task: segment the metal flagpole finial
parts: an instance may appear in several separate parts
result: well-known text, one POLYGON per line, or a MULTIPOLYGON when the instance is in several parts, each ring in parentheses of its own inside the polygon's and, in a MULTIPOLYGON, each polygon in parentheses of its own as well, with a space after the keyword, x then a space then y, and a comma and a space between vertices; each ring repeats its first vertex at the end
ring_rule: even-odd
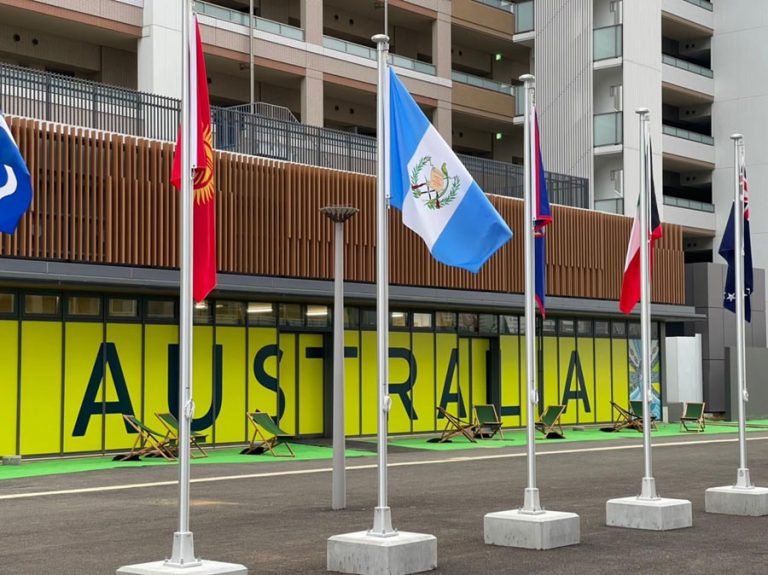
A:
POLYGON ((377 34, 371 37, 372 41, 378 45, 385 45, 388 47, 389 40, 390 40, 388 35, 386 34, 377 34))
POLYGON ((636 109, 636 114, 643 116, 649 115, 650 113, 649 109, 644 107, 640 107, 636 109))
POLYGON ((730 138, 731 139, 735 141, 743 141, 744 137, 742 134, 738 133, 735 133, 731 135, 730 138))

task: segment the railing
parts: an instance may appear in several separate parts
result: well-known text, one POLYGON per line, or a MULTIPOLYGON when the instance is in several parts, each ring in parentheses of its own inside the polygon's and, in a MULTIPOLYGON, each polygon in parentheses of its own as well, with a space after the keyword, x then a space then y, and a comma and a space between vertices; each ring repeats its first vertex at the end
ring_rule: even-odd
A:
POLYGON ((621 112, 610 112, 612 113, 599 114, 595 115, 593 120, 594 136, 594 147, 623 144, 623 121, 621 112))
POLYGON ((529 1, 517 3, 515 13, 515 33, 522 33, 534 30, 535 24, 535 9, 533 0, 529 0, 529 1))
POLYGON ((525 87, 524 83, 519 85, 515 85, 513 89, 513 94, 515 98, 515 116, 525 116, 525 87))
POLYGON ((708 0, 686 0, 687 2, 691 3, 711 12, 713 11, 713 7, 712 3, 708 0))
POLYGON ((458 82, 510 95, 514 95, 515 89, 514 85, 501 82, 464 73, 459 71, 453 70, 452 73, 452 80, 458 82))
POLYGON ((662 62, 671 66, 704 76, 709 78, 713 78, 713 71, 709 68, 666 54, 662 54, 662 62))
POLYGON ((606 59, 621 57, 623 53, 623 29, 622 25, 614 25, 595 29, 593 32, 593 60, 598 61, 606 59))
POLYGON ((501 10, 506 12, 515 13, 515 4, 509 0, 475 0, 476 2, 484 4, 501 10))
POLYGON ((707 145, 714 145, 714 138, 711 136, 664 124, 662 127, 663 134, 681 138, 707 145))
MULTIPOLYGON (((199 1, 194 3, 196 13, 208 16, 215 19, 222 20, 249 27, 248 14, 246 13, 199 1)), ((300 41, 304 41, 304 31, 300 28, 274 21, 258 17, 253 17, 255 29, 300 41)))
POLYGON ((663 203, 666 205, 706 212, 714 213, 715 209, 714 204, 707 202, 705 202, 672 196, 665 195, 663 197, 663 203))
MULTIPOLYGON (((166 141, 175 141, 178 129, 180 102, 175 99, 9 65, 0 65, 0 109, 9 114, 166 141)), ((212 106, 215 147, 220 150, 274 158, 286 161, 373 175, 376 168, 376 138, 296 123, 249 113, 240 108, 224 108, 212 106)), ((470 156, 460 155, 461 160, 485 192, 504 196, 523 197, 522 166, 470 156)), ((550 196, 552 202, 579 207, 588 207, 588 185, 585 179, 551 173, 546 173, 550 196)))
POLYGON ((605 199, 595 200, 594 205, 594 209, 600 212, 623 215, 624 213, 624 198, 613 198, 611 199, 605 199))
POLYGON ((251 104, 244 104, 228 107, 227 110, 232 110, 241 112, 252 113, 264 117, 292 123, 300 123, 289 108, 263 102, 255 102, 251 104))
MULTIPOLYGON (((323 36, 323 46, 326 48, 370 60, 375 61, 377 57, 376 53, 376 49, 328 36, 323 36)), ((434 65, 391 53, 390 58, 392 64, 399 67, 409 69, 434 76, 436 75, 436 68, 434 65)))

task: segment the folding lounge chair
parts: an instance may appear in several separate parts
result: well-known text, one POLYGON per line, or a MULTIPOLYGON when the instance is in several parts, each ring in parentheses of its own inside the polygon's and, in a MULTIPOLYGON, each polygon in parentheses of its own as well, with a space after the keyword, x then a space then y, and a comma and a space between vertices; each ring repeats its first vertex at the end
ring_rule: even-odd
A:
POLYGON ((240 454, 259 454, 267 450, 275 457, 295 457, 295 454, 287 440, 291 436, 285 432, 277 425, 269 414, 259 411, 247 412, 247 419, 254 428, 254 432, 248 447, 242 450, 240 454), (289 454, 281 454, 276 452, 276 448, 283 444, 288 450, 289 454))
POLYGON ((502 423, 493 404, 481 404, 474 406, 475 424, 475 437, 490 439, 498 432, 503 439, 503 433, 501 429, 502 423))
MULTIPOLYGON (((170 413, 154 413, 166 430, 165 440, 171 445, 178 446, 178 422, 175 416, 170 413)), ((207 457, 207 454, 200 444, 201 442, 205 442, 206 435, 192 431, 190 437, 191 445, 197 449, 199 453, 199 457, 207 457)))
MULTIPOLYGON (((643 408, 643 400, 635 400, 630 402, 630 408, 633 414, 639 418, 640 422, 640 429, 642 432, 643 408)), ((651 422, 651 430, 657 430, 656 419, 655 415, 651 414, 650 420, 651 422)))
POLYGON ((472 423, 463 421, 450 413, 440 406, 436 406, 437 411, 446 421, 446 427, 442 432, 440 437, 430 441, 441 443, 449 441, 454 437, 458 435, 462 435, 475 444, 475 434, 476 426, 472 423))
MULTIPOLYGON (((642 418, 629 411, 611 400, 612 407, 618 414, 613 426, 612 431, 619 431, 626 428, 631 428, 641 432, 642 430, 642 418)), ((610 431, 610 428, 605 428, 610 431)))
POLYGON ((705 430, 704 412, 705 404, 704 402, 685 402, 684 404, 683 413, 680 418, 681 430, 689 431, 702 432, 705 430), (695 424, 695 429, 689 429, 686 423, 695 424))
POLYGON ((549 437, 550 434, 555 434, 565 438, 563 430, 560 424, 560 417, 565 409, 565 405, 549 405, 541 415, 538 422, 535 425, 536 429, 542 432, 545 436, 549 437))
POLYGON ((142 455, 151 456, 160 456, 170 461, 176 458, 169 443, 164 434, 150 429, 133 415, 129 414, 123 414, 124 419, 130 427, 134 429, 137 435, 136 439, 129 453, 115 456, 112 460, 121 461, 138 460, 142 455))

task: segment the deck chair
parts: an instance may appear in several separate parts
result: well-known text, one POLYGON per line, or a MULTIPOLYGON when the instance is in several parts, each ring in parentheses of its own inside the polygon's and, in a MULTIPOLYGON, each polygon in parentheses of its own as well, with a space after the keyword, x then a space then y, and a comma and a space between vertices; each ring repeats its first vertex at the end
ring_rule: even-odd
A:
POLYGON ((619 431, 626 428, 636 429, 638 431, 642 432, 642 418, 629 411, 611 400, 611 406, 618 414, 612 428, 604 428, 609 431, 619 431))
POLYGON ((114 461, 136 461, 142 456, 160 456, 170 461, 176 459, 171 446, 163 433, 152 430, 145 425, 137 418, 131 414, 123 414, 124 421, 135 431, 137 435, 133 445, 129 453, 118 455, 113 458, 114 461))
MULTIPOLYGON (((630 400, 630 408, 632 412, 640 421, 640 429, 642 432, 643 406, 643 400, 630 400)), ((651 424, 651 430, 658 430, 656 423, 656 417, 652 413, 650 418, 651 424)))
POLYGON ((557 436, 564 437, 564 433, 560 423, 560 418, 565 409, 565 405, 549 405, 546 409, 539 417, 539 421, 534 424, 536 428, 549 438, 551 433, 553 438, 557 436))
POLYGON ((260 454, 268 450, 275 457, 296 457, 287 439, 292 436, 282 430, 275 422, 269 414, 259 411, 247 412, 247 419, 254 429, 249 445, 239 453, 249 455, 260 454), (287 454, 277 452, 276 448, 282 445, 288 450, 287 454))
MULTIPOLYGON (((155 413, 155 415, 160 421, 163 426, 166 430, 165 440, 171 445, 178 446, 178 422, 175 416, 170 413, 155 413)), ((201 447, 200 443, 205 442, 206 435, 192 431, 190 435, 190 440, 191 444, 199 453, 198 457, 207 457, 206 451, 201 447)), ((196 456, 192 454, 193 459, 196 456)))
POLYGON ((474 406, 475 426, 475 437, 491 439, 498 432, 503 440, 503 433, 501 429, 502 423, 493 404, 482 404, 474 406))
POLYGON ((444 408, 440 406, 436 406, 436 411, 446 420, 446 425, 439 438, 435 438, 428 441, 439 443, 447 442, 457 435, 462 435, 467 438, 470 442, 475 443, 475 434, 476 426, 472 423, 463 421, 456 416, 450 413, 444 408))
POLYGON ((705 404, 704 402, 685 402, 684 405, 683 412, 680 418, 680 430, 702 432, 705 430, 704 412, 705 404), (695 429, 690 429, 685 423, 695 424, 695 429))

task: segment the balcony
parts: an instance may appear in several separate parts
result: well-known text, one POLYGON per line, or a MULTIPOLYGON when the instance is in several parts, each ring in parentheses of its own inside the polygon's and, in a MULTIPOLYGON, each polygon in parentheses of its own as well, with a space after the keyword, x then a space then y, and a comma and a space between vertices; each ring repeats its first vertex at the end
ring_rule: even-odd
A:
POLYGON ((714 25, 713 6, 711 2, 704 0, 662 0, 662 7, 663 13, 674 16, 677 21, 686 21, 696 25, 699 29, 703 28, 712 29, 714 25))
POLYGON ((673 206, 693 210, 705 212, 714 213, 715 209, 714 204, 705 202, 672 196, 664 195, 664 205, 673 206))
POLYGON ((624 198, 611 198, 609 199, 605 199, 595 200, 594 205, 594 210, 606 213, 624 215, 624 198))
POLYGON ((452 80, 456 82, 473 86, 480 88, 497 92, 507 95, 514 96, 515 94, 515 86, 511 84, 508 84, 485 78, 464 73, 459 71, 453 70, 452 73, 452 80))
POLYGON ((663 220, 669 223, 681 225, 686 231, 700 233, 713 234, 716 228, 714 205, 710 203, 665 195, 663 197, 664 211, 663 220))
POLYGON ((664 124, 662 128, 663 136, 663 152, 665 157, 674 157, 689 164, 690 169, 713 169, 715 160, 714 140, 711 136, 688 130, 664 124))
POLYGON ((596 28, 593 32, 593 60, 596 62, 621 58, 623 53, 623 27, 619 25, 596 28))
POLYGON ((662 54, 662 79, 665 84, 681 88, 690 92, 695 92, 702 95, 702 100, 711 101, 714 96, 714 90, 713 71, 709 68, 666 54, 662 54))
MULTIPOLYGON (((244 26, 249 28, 248 14, 242 12, 203 2, 197 1, 194 4, 195 13, 207 16, 212 18, 244 26)), ((257 17, 253 17, 254 29, 288 38, 304 42, 304 31, 300 28, 278 22, 257 17)))
POLYGON ((533 0, 528 0, 528 1, 517 3, 515 13, 515 35, 531 32, 535 29, 535 9, 533 0))
POLYGON ((714 138, 711 136, 688 130, 664 124, 662 128, 663 134, 692 141, 711 146, 714 146, 714 138))
POLYGON ((613 112, 602 114, 596 114, 593 119, 595 154, 610 153, 614 150, 620 151, 623 143, 623 116, 622 112, 613 112), (605 150, 597 150, 601 147, 605 147, 605 150))
MULTIPOLYGON (((328 49, 343 53, 375 62, 377 58, 376 49, 328 36, 323 36, 323 46, 328 49)), ((394 66, 419 72, 436 77, 436 67, 432 64, 427 63, 390 53, 390 61, 394 66)))
POLYGON ((476 2, 510 13, 515 13, 515 4, 509 0, 473 0, 476 2))
MULTIPOLYGON (((171 142, 175 141, 178 129, 180 100, 8 65, 0 65, 0 107, 7 114, 171 142)), ((212 106, 215 148, 219 150, 273 158, 284 161, 373 175, 376 168, 376 138, 301 124, 259 114, 252 114, 236 108, 224 108, 212 106)), ((523 196, 523 166, 469 156, 458 155, 485 193, 516 197, 523 196)), ((547 172, 546 176, 552 202, 584 208, 588 207, 588 182, 584 179, 547 172)))

